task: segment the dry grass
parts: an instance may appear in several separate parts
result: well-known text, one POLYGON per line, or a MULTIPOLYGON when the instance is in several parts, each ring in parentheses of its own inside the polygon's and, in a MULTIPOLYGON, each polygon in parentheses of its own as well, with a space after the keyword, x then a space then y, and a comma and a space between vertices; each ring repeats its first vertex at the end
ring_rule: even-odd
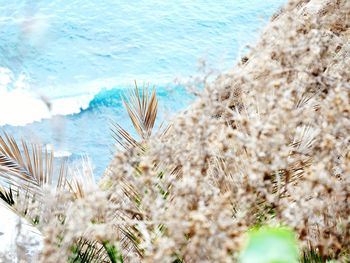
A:
MULTIPOLYGON (((330 258, 343 262, 349 262, 350 232, 350 96, 350 16, 350 3, 346 0, 291 0, 279 14, 275 16, 255 47, 233 70, 220 76, 213 82, 205 82, 202 94, 190 110, 178 115, 163 135, 152 134, 157 112, 156 92, 136 88, 124 102, 137 133, 142 137, 138 140, 116 123, 113 129, 116 141, 123 146, 124 151, 116 153, 99 186, 91 189, 70 187, 47 194, 42 209, 46 224, 41 227, 44 238, 44 247, 40 254, 42 262, 67 262, 72 254, 72 246, 83 238, 101 246, 108 244, 110 249, 122 254, 124 262, 237 262, 247 231, 261 225, 289 225, 297 235, 301 249, 301 257, 330 258)), ((39 184, 50 180, 42 168, 46 155, 30 158, 32 166, 11 156, 12 151, 5 150, 0 158, 5 179, 14 178, 39 184)), ((16 179, 6 179, 15 185, 16 179)), ((11 140, 5 144, 11 149, 11 140)))

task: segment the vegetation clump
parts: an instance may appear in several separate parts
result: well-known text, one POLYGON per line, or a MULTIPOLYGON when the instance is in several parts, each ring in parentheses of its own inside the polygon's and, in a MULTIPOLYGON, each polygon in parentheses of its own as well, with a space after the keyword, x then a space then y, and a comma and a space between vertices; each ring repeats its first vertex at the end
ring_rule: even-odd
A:
POLYGON ((282 10, 276 14, 257 44, 233 70, 220 76, 213 82, 204 82, 204 88, 194 105, 157 132, 153 132, 157 113, 157 93, 136 87, 124 102, 140 139, 135 138, 117 123, 112 129, 115 139, 124 149, 117 152, 100 182, 96 185, 80 178, 92 177, 86 170, 73 173, 63 164, 60 170, 57 191, 48 186, 52 181, 52 169, 50 153, 24 143, 22 153, 11 136, 0 140, 0 174, 4 182, 0 197, 39 228, 44 238, 43 247, 38 260, 45 262, 246 262, 257 262, 252 246, 258 244, 258 251, 271 251, 260 247, 276 242, 288 253, 281 256, 286 261, 278 261, 273 253, 269 262, 346 262, 350 261, 350 47, 350 2, 346 0, 291 0, 282 10), (247 246, 247 233, 253 243, 247 246))

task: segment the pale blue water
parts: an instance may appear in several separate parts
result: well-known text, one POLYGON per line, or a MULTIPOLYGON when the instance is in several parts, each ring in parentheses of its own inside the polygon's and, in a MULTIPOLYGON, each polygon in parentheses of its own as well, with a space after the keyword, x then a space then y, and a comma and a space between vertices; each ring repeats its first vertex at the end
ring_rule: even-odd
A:
MULTIPOLYGON (((208 67, 220 70, 227 70, 235 64, 236 59, 245 52, 245 45, 254 41, 268 19, 286 0, 233 0, 222 1, 196 0, 168 1, 144 0, 140 1, 114 0, 89 1, 85 0, 0 0, 0 67, 10 69, 12 81, 22 79, 30 93, 44 95, 51 100, 71 98, 82 104, 71 113, 63 117, 41 120, 22 127, 6 125, 5 129, 13 133, 18 137, 22 136, 44 143, 52 143, 60 150, 72 152, 71 160, 87 153, 95 165, 96 176, 101 175, 111 157, 110 151, 113 151, 113 140, 110 135, 110 119, 117 121, 129 129, 131 126, 122 107, 120 96, 127 87, 131 87, 134 80, 150 82, 159 87, 161 118, 182 109, 188 105, 192 99, 180 86, 172 84, 175 78, 186 78, 197 73, 198 59, 205 59, 208 67), (78 100, 81 96, 90 94, 94 98, 87 101, 78 100), (57 126, 62 127, 57 132, 57 126)), ((6 89, 9 93, 16 84, 9 84, 6 89)), ((31 122, 29 113, 27 122, 31 122)))

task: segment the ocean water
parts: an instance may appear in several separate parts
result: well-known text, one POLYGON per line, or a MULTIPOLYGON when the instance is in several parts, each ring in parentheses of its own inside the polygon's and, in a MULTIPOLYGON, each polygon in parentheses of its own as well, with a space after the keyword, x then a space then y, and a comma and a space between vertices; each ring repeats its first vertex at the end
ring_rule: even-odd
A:
POLYGON ((162 119, 169 119, 175 112, 185 109, 194 98, 181 85, 174 82, 175 78, 184 82, 191 77, 199 74, 198 69, 199 61, 204 61, 208 69, 213 69, 217 72, 231 69, 239 57, 246 52, 246 44, 252 44, 270 17, 286 0, 228 0, 220 1, 198 0, 161 1, 157 0, 103 0, 97 1, 75 0, 0 0, 0 127, 17 137, 44 144, 51 144, 57 151, 57 158, 64 156, 70 160, 78 160, 83 156, 88 156, 93 164, 96 177, 100 177, 111 158, 115 148, 110 129, 113 120, 132 132, 132 126, 122 105, 121 99, 126 90, 132 87, 135 79, 141 86, 144 82, 156 86, 160 103, 159 123, 162 119))

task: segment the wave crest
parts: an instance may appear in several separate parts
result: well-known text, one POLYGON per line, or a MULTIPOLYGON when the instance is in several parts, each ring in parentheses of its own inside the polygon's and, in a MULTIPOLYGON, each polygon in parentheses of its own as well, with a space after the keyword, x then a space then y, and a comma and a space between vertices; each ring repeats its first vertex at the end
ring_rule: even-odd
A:
POLYGON ((94 94, 82 94, 77 96, 56 98, 50 99, 33 91, 25 85, 25 77, 21 76, 16 80, 14 78, 14 74, 9 69, 0 67, 0 126, 4 125, 21 126, 57 115, 63 115, 76 114, 86 109, 90 106, 90 102, 94 100, 94 94))

